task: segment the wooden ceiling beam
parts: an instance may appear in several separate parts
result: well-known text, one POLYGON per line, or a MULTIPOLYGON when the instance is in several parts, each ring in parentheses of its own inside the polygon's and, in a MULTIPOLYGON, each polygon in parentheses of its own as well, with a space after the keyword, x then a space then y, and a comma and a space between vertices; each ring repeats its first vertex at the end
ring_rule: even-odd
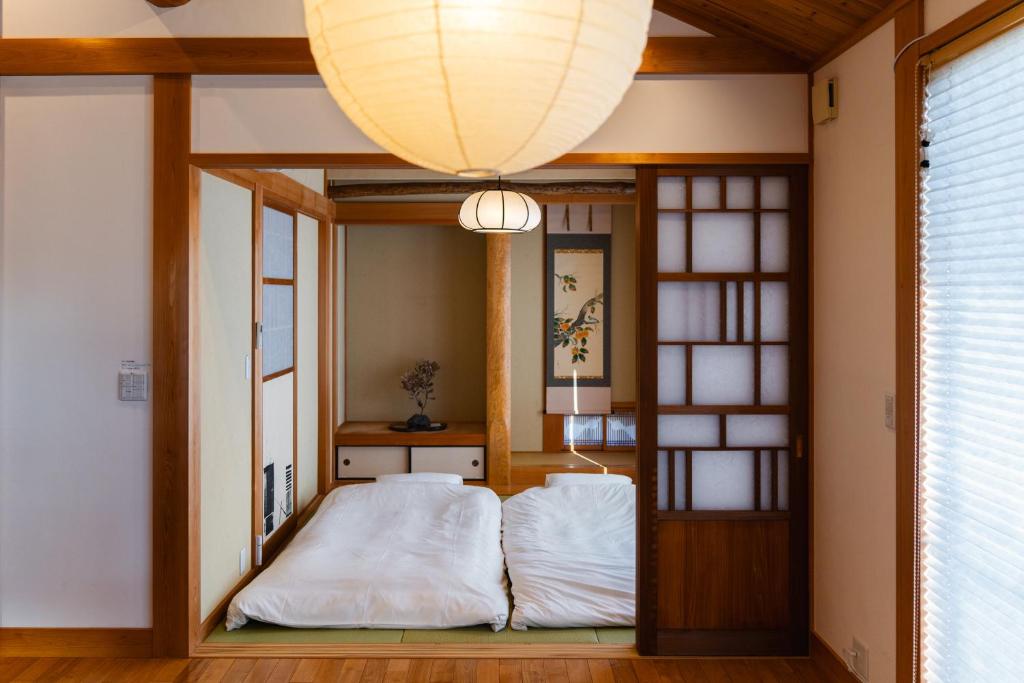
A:
MULTIPOLYGON (((399 182, 345 183, 331 184, 328 188, 328 197, 335 200, 365 197, 379 197, 447 194, 471 194, 479 191, 497 189, 498 181, 454 181, 419 182, 399 182)), ((628 181, 557 181, 555 182, 502 182, 502 189, 524 193, 535 197, 555 195, 587 195, 602 196, 613 195, 627 197, 632 201, 632 196, 635 192, 635 183, 628 181)))
POLYGON ((190 0, 148 0, 150 4, 159 7, 165 8, 176 7, 181 6, 187 4, 190 0))
POLYGON ((694 37, 690 38, 673 38, 651 37, 648 41, 643 61, 637 74, 755 74, 778 73, 806 73, 808 62, 786 53, 745 38, 694 37))
MULTIPOLYGON (((306 38, 2 38, 0 42, 0 75, 15 76, 46 75, 120 75, 145 74, 242 75, 313 75, 317 72, 306 38)), ((745 45, 728 38, 688 37, 658 37, 649 39, 638 75, 676 75, 726 73, 790 73, 807 71, 805 63, 774 51, 761 48, 755 43, 745 45)))

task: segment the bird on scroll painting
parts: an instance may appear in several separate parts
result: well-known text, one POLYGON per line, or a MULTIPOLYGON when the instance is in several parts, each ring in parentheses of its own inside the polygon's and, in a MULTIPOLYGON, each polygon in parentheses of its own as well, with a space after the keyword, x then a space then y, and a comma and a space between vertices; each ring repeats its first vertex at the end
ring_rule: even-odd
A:
POLYGON ((589 351, 587 347, 589 335, 597 330, 600 320, 595 317, 596 307, 603 304, 603 293, 599 293, 585 302, 581 307, 576 318, 566 317, 556 314, 553 321, 554 325, 554 344, 556 348, 563 348, 571 346, 572 364, 585 362, 589 351))

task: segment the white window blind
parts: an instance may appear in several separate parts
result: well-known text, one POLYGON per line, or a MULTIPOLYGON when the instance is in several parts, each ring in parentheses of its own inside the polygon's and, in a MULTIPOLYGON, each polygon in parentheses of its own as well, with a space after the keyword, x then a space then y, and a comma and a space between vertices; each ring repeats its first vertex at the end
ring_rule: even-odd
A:
POLYGON ((925 134, 929 164, 922 183, 922 289, 920 482, 921 508, 921 672, 924 681, 987 683, 1024 680, 1024 29, 1015 29, 934 70, 927 79, 925 103, 925 134))

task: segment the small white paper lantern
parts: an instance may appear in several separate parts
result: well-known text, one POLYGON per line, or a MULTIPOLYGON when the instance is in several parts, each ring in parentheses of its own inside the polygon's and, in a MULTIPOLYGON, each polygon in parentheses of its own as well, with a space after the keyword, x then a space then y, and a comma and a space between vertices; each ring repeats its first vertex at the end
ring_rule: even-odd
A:
POLYGON ((409 162, 433 170, 468 177, 505 175, 542 165, 575 148, 607 119, 631 83, 642 59, 653 0, 341 0, 304 0, 308 35, 317 67, 330 93, 348 117, 377 144, 409 162))
POLYGON ((541 222, 541 211, 536 201, 527 195, 512 191, 498 189, 478 192, 473 194, 464 201, 460 209, 459 222, 464 228, 473 232, 486 233, 523 233, 531 231, 541 222))

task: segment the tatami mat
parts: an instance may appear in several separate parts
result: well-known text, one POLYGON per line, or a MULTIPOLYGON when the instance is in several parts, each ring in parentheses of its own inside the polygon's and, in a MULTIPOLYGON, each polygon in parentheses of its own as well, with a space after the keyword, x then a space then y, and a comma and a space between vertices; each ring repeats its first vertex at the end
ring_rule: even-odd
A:
POLYGON ((455 629, 420 630, 348 629, 308 629, 290 628, 255 622, 251 622, 242 628, 228 633, 222 623, 206 639, 206 643, 229 644, 381 644, 396 643, 443 644, 632 644, 635 640, 634 629, 612 628, 533 629, 518 632, 508 628, 495 633, 487 625, 455 629))

